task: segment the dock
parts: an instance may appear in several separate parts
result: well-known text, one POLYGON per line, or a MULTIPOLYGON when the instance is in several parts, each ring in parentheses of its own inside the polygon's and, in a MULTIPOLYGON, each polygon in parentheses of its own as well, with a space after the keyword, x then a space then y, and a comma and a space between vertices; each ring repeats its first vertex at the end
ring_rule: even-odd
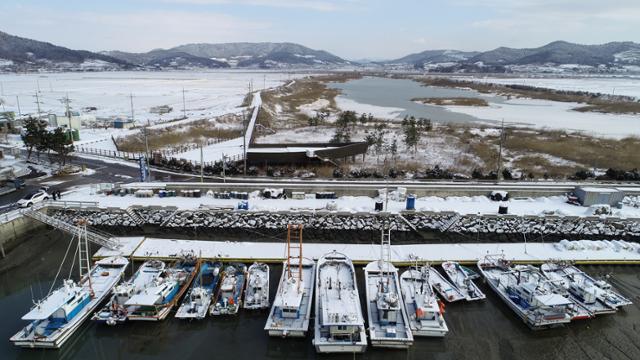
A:
MULTIPOLYGON (((537 243, 472 243, 391 245, 390 261, 397 266, 410 266, 415 263, 415 258, 437 264, 447 261, 456 261, 462 264, 474 265, 487 254, 505 254, 506 258, 515 263, 540 264, 551 259, 572 261, 578 264, 619 264, 640 265, 640 245, 631 242, 615 241, 602 241, 580 240, 580 241, 537 243), (569 243, 569 248, 563 247, 569 243)), ((116 250, 102 248, 94 254, 94 258, 98 259, 119 254, 135 261, 143 261, 151 259, 166 260, 174 260, 182 252, 191 251, 206 260, 216 260, 249 263, 258 262, 281 264, 285 260, 283 252, 285 242, 246 242, 164 239, 149 237, 119 237, 120 248, 116 250)), ((354 264, 363 265, 380 258, 379 244, 306 243, 305 248, 305 256, 317 260, 323 255, 334 250, 346 254, 352 259, 354 264)))

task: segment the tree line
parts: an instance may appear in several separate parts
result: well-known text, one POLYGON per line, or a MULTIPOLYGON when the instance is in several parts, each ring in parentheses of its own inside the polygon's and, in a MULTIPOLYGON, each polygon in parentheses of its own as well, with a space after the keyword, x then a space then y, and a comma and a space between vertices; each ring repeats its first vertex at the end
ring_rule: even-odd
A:
POLYGON ((68 133, 69 130, 58 127, 53 130, 47 128, 48 124, 46 121, 35 119, 30 117, 25 121, 24 130, 21 137, 27 149, 28 154, 27 159, 30 159, 34 151, 39 160, 41 153, 46 152, 51 160, 51 152, 58 154, 58 161, 61 166, 65 166, 69 156, 75 149, 73 143, 71 134, 68 133))

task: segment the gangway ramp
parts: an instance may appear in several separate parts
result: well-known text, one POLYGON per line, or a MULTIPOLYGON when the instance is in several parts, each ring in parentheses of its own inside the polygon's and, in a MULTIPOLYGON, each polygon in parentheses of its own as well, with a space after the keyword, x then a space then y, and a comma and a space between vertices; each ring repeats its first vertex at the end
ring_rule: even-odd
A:
POLYGON ((31 208, 23 212, 23 215, 69 233, 78 236, 84 235, 86 234, 87 240, 100 246, 113 250, 120 248, 120 244, 118 240, 114 238, 109 234, 94 229, 92 230, 86 230, 82 227, 71 224, 48 215, 44 212, 38 210, 40 209, 31 208))

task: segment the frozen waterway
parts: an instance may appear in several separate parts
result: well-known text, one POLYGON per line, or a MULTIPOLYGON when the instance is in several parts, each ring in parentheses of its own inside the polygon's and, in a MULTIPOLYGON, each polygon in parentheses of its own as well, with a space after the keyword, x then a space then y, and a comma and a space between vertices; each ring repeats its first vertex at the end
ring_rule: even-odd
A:
POLYGON ((341 89, 342 94, 337 97, 337 105, 345 110, 353 110, 359 112, 370 112, 379 117, 397 119, 407 115, 429 118, 437 122, 472 123, 497 123, 503 120, 510 125, 549 129, 557 129, 584 132, 591 135, 619 138, 630 136, 637 136, 640 130, 640 115, 608 114, 589 112, 578 112, 571 109, 584 105, 580 104, 527 99, 515 99, 509 100, 501 96, 482 94, 472 90, 422 86, 417 82, 410 80, 379 78, 364 78, 343 83, 332 84, 336 88, 341 89), (409 100, 420 97, 462 97, 481 98, 487 101, 490 106, 441 106, 415 103, 409 100))

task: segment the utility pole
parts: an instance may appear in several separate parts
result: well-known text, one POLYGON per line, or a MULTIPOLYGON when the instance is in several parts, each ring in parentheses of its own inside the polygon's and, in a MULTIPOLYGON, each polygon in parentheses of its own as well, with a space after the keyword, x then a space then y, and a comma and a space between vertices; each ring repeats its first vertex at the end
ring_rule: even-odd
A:
POLYGON ((146 153, 147 173, 148 176, 146 178, 148 183, 150 180, 151 175, 149 155, 150 156, 149 150, 148 139, 148 127, 150 126, 150 122, 148 118, 147 122, 147 126, 144 128, 146 153))
POLYGON ((247 172, 247 157, 246 144, 247 124, 246 118, 246 113, 243 109, 242 113, 243 123, 243 162, 244 160, 243 174, 246 178, 247 172))
POLYGON ((499 183, 502 179, 502 153, 504 134, 504 119, 502 119, 500 137, 499 149, 498 166, 497 180, 499 183))
POLYGON ((131 92, 130 96, 130 100, 131 114, 131 119, 133 123, 135 123, 134 112, 133 98, 133 94, 131 92))
POLYGON ((388 212, 388 205, 389 193, 389 189, 388 176, 385 176, 385 211, 388 212))
POLYGON ((37 107, 38 116, 38 120, 42 119, 41 118, 41 111, 39 97, 37 90, 35 94, 35 95, 37 107))
POLYGON ((182 92, 183 108, 183 116, 186 120, 186 109, 185 94, 185 90, 183 86, 182 92))
POLYGON ((263 78, 263 90, 266 90, 266 73, 263 78))
POLYGON ((226 165, 225 156, 223 152, 222 155, 222 169, 223 183, 226 183, 226 176, 225 171, 226 165))
POLYGON ((17 107, 20 118, 21 117, 21 113, 20 106, 19 97, 20 96, 16 95, 17 107))
POLYGON ((203 155, 203 140, 201 140, 200 145, 200 165, 201 163, 200 172, 201 183, 203 183, 204 182, 203 177, 203 170, 204 166, 203 155))

